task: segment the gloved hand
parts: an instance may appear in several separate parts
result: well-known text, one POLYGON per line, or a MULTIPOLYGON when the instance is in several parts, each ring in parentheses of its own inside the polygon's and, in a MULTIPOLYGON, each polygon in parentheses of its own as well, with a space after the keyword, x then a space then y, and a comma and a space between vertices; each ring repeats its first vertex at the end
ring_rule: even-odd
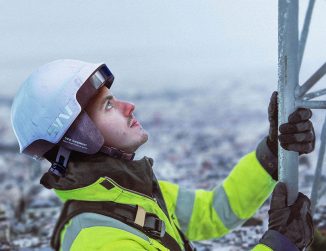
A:
POLYGON ((269 213, 269 230, 264 235, 260 242, 270 247, 274 250, 297 250, 293 247, 293 243, 299 250, 302 250, 310 245, 313 239, 314 232, 313 221, 310 212, 310 201, 307 196, 306 196, 301 193, 298 194, 298 197, 294 204, 290 206, 287 205, 287 193, 286 184, 279 182, 275 188, 272 197, 269 213))
POLYGON ((276 91, 272 94, 268 110, 268 115, 270 124, 269 135, 267 139, 267 144, 276 157, 278 154, 278 144, 277 140, 279 139, 281 146, 286 150, 298 152, 300 155, 305 153, 309 153, 313 151, 315 146, 315 135, 313 125, 311 121, 309 120, 312 116, 312 110, 304 108, 299 108, 288 116, 288 123, 282 124, 279 128, 280 134, 278 137, 278 130, 277 126, 278 120, 278 114, 277 97, 278 93, 276 91))
POLYGON ((310 109, 300 108, 293 112, 288 118, 289 123, 282 124, 279 128, 280 134, 278 137, 278 115, 277 92, 273 92, 269 103, 268 114, 270 125, 269 134, 267 138, 263 139, 257 147, 256 152, 256 157, 268 173, 272 176, 274 180, 278 180, 278 140, 280 141, 280 145, 286 150, 298 152, 300 154, 309 153, 313 151, 315 146, 315 135, 313 126, 310 120, 312 113, 310 109))

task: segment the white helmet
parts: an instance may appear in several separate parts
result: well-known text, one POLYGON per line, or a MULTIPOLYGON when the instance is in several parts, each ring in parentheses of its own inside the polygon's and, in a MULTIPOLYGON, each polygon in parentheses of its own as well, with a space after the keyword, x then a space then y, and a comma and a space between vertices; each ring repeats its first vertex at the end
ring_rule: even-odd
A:
POLYGON ((98 89, 104 85, 109 89, 112 85, 114 78, 112 74, 105 64, 93 64, 75 60, 58 60, 49 63, 42 66, 32 73, 22 85, 13 102, 11 114, 13 129, 18 140, 21 152, 36 158, 43 158, 45 153, 58 144, 68 149, 90 154, 96 153, 103 145, 103 137, 88 116, 83 110, 89 101, 96 93, 98 89), (86 129, 87 133, 83 133, 86 129))
MULTIPOLYGON (((84 109, 90 100, 102 86, 111 87, 114 77, 106 65, 102 63, 98 64, 94 64, 76 60, 70 60, 66 59, 51 62, 42 66, 32 73, 23 84, 17 94, 13 102, 11 114, 12 123, 14 131, 19 143, 20 148, 20 152, 41 160, 46 153, 56 146, 59 146, 56 159, 52 164, 49 173, 59 176, 64 176, 69 156, 71 151, 75 151, 90 154, 94 154, 100 151, 108 155, 116 158, 133 159, 134 153, 130 154, 109 146, 104 146, 104 139, 101 133, 87 114, 84 109)), ((48 174, 44 176, 42 184, 47 185, 51 179, 48 174)))

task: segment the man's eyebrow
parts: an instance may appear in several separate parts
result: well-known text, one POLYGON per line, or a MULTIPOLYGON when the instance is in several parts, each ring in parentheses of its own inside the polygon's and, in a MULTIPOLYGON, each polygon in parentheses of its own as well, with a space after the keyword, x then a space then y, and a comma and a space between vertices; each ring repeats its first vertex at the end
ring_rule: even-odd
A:
POLYGON ((102 103, 102 107, 107 101, 113 100, 111 99, 115 98, 111 95, 109 95, 105 97, 102 103))

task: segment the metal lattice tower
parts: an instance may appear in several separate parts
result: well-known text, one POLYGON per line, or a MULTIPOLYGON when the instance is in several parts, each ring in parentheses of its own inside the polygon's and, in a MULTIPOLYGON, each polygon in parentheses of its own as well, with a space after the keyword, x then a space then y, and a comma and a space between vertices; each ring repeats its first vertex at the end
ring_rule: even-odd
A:
MULTIPOLYGON (((298 14, 299 4, 298 0, 279 0, 278 15, 278 61, 279 77, 278 81, 279 103, 279 124, 286 123, 289 115, 297 108, 326 109, 326 101, 311 101, 315 98, 326 94, 326 89, 322 89, 314 92, 307 93, 326 73, 326 62, 305 82, 301 86, 299 83, 299 75, 306 43, 315 0, 310 0, 307 10, 303 27, 299 38, 298 14)), ((280 181, 285 182, 288 190, 288 205, 292 204, 297 197, 298 191, 298 153, 287 151, 279 146, 279 177, 280 181)), ((321 173, 321 166, 316 168, 316 172, 313 193, 317 200, 318 191, 321 173)), ((322 148, 319 154, 319 159, 323 159, 324 151, 322 148)), ((322 144, 326 143, 325 134, 322 139, 322 144)), ((326 131, 326 121, 324 127, 326 131)), ((314 195, 311 200, 314 201, 314 195)))

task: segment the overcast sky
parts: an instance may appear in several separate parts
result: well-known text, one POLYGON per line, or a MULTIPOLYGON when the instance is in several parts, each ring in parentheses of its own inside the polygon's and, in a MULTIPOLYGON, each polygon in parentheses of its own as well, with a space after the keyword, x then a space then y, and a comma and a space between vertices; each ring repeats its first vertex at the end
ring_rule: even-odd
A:
MULTIPOLYGON (((1 71, 0 80, 1 94, 12 96, 20 84, 37 66, 59 58, 71 58, 96 62, 105 61, 114 73, 118 81, 127 86, 142 83, 148 86, 155 82, 158 87, 163 85, 168 87, 175 85, 175 79, 181 85, 186 83, 193 84, 202 80, 204 75, 216 77, 226 75, 233 76, 268 72, 267 76, 272 76, 272 81, 277 80, 277 1, 265 1, 253 0, 243 1, 211 0, 201 1, 187 0, 169 1, 147 0, 121 0, 117 1, 99 0, 70 1, 62 0, 51 1, 47 0, 39 0, 21 1, 13 0, 11 1, 0 1, 0 63, 1 71)), ((326 60, 325 44, 326 40, 326 0, 317 0, 311 25, 303 66, 303 80, 326 60)), ((300 21, 302 22, 307 1, 302 1, 300 21)))

